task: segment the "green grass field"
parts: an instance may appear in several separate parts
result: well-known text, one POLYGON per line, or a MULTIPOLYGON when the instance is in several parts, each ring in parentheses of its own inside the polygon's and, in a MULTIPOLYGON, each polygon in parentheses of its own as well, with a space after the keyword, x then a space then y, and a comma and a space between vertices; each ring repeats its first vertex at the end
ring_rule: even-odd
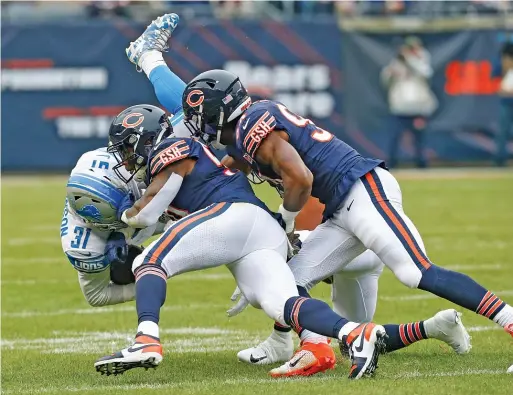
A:
MULTIPOLYGON (((425 341, 381 358, 375 378, 351 382, 346 378, 350 364, 340 358, 335 371, 308 379, 273 380, 267 374, 269 367, 247 366, 236 361, 236 352, 265 338, 273 325, 261 311, 250 308, 239 316, 228 320, 225 315, 235 283, 225 268, 179 276, 169 282, 167 300, 161 316, 161 336, 165 346, 165 359, 157 370, 134 370, 117 377, 100 376, 92 367, 96 358, 126 346, 134 334, 137 319, 133 303, 104 308, 89 308, 80 291, 75 272, 61 251, 59 228, 63 207, 65 177, 2 177, 2 394, 126 394, 259 394, 263 393, 310 394, 355 393, 386 394, 513 394, 513 375, 506 374, 506 370, 513 362, 513 339, 489 321, 471 312, 464 312, 463 320, 472 335, 473 347, 469 355, 457 356, 446 346, 436 341, 425 341)), ((512 207, 513 177, 511 172, 438 172, 424 176, 414 172, 398 175, 402 185, 405 209, 420 230, 432 262, 467 273, 508 301, 513 303, 513 211, 512 207)), ((405 288, 388 271, 380 279, 380 296, 375 321, 382 323, 405 322, 426 318, 453 305, 422 292, 405 288)), ((330 289, 322 283, 313 291, 315 295, 329 301, 330 289)), ((258 193, 275 207, 278 200, 271 191, 262 188, 258 193)))

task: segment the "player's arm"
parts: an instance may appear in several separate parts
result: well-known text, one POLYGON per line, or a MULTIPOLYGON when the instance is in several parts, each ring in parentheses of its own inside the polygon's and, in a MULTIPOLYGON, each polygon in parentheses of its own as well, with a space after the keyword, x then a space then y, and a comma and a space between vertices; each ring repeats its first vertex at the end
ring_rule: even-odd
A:
POLYGON ((283 182, 284 190, 283 202, 279 210, 287 226, 287 234, 294 230, 294 219, 305 204, 311 194, 313 179, 313 175, 306 166, 297 152, 280 134, 286 132, 278 131, 274 131, 267 136, 261 143, 256 152, 256 158, 258 162, 267 164, 271 166, 276 174, 279 175, 283 182))
POLYGON ((181 160, 166 167, 153 177, 151 182, 141 198, 135 202, 133 206, 127 210, 123 212, 121 220, 130 226, 138 228, 145 227, 155 224, 159 218, 176 196, 182 184, 184 177, 191 172, 195 164, 195 160, 187 158, 181 160))
POLYGON ((135 297, 135 284, 118 285, 111 282, 111 270, 108 270, 110 263, 107 256, 100 256, 97 254, 87 258, 84 255, 84 251, 69 251, 65 251, 67 257, 78 272, 78 279, 81 290, 88 304, 94 307, 98 307, 132 301, 135 297))
MULTIPOLYGON (((82 248, 84 241, 82 240, 76 248, 70 247, 70 242, 75 243, 75 233, 70 232, 62 237, 62 245, 64 253, 72 265, 78 272, 78 279, 81 290, 88 304, 94 307, 116 304, 128 301, 133 300, 135 296, 135 284, 122 285, 118 285, 111 283, 111 274, 109 256, 102 251, 108 249, 108 243, 92 229, 88 235, 87 248, 82 248)), ((76 229, 75 224, 81 225, 86 230, 88 225, 83 224, 72 218, 68 222, 76 229)))
POLYGON ((135 298, 135 283, 124 285, 118 285, 111 282, 109 270, 98 273, 91 273, 79 272, 78 276, 80 287, 88 304, 94 307, 98 307, 117 304, 136 299, 135 298))
POLYGON ((251 172, 251 168, 248 164, 233 157, 229 155, 225 155, 221 160, 221 164, 230 169, 235 170, 239 170, 243 172, 247 175, 251 172))

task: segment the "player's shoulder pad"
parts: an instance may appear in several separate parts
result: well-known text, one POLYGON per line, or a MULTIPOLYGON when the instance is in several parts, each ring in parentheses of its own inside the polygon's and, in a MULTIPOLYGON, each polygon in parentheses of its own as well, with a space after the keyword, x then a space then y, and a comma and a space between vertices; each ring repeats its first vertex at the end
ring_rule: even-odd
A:
POLYGON ((237 148, 248 155, 253 158, 262 141, 276 128, 276 112, 278 109, 275 102, 267 100, 262 100, 251 105, 241 117, 237 123, 236 134, 237 148))
POLYGON ((188 138, 171 137, 164 140, 154 148, 149 157, 149 164, 150 176, 153 177, 169 165, 176 162, 189 157, 193 158, 197 157, 195 140, 188 138))

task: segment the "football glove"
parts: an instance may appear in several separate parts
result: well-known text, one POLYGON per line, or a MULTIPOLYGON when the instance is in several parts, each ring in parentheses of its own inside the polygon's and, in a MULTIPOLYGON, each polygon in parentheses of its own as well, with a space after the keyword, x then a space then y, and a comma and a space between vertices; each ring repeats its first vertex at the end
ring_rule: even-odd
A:
POLYGON ((302 242, 301 242, 299 234, 294 232, 292 232, 287 234, 288 250, 287 256, 287 260, 289 260, 299 252, 302 246, 302 242))
POLYGON ((238 302, 233 305, 230 309, 226 311, 228 317, 233 317, 239 314, 240 313, 248 306, 249 302, 237 286, 231 297, 231 301, 236 302, 239 298, 238 302))
POLYGON ((125 285, 130 284, 135 282, 135 277, 132 271, 133 260, 143 252, 143 248, 132 245, 128 246, 128 255, 125 261, 121 262, 113 262, 110 266, 110 278, 113 283, 120 285, 125 285))
POLYGON ((128 246, 126 242, 125 237, 121 232, 113 232, 109 237, 106 244, 104 253, 106 257, 109 264, 116 263, 123 263, 127 259, 128 253, 128 246))

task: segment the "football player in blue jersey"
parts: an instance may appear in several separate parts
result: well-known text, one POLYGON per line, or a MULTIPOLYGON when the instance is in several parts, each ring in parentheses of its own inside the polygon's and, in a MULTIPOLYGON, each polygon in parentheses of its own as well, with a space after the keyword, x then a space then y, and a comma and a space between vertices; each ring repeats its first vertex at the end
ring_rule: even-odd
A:
MULTIPOLYGON (((183 97, 184 121, 194 136, 213 146, 231 145, 255 172, 277 181, 283 189, 283 202, 279 210, 286 224, 286 232, 293 235, 295 218, 311 194, 325 204, 324 222, 314 230, 290 264, 302 296, 308 296, 308 291, 317 283, 334 274, 367 249, 373 251, 404 285, 425 290, 486 317, 501 326, 513 336, 513 307, 466 275, 437 266, 427 257, 421 237, 414 225, 404 212, 400 187, 394 176, 387 170, 383 161, 362 156, 355 149, 311 121, 293 113, 283 103, 267 100, 252 103, 244 87, 237 76, 222 70, 212 70, 200 74, 187 84, 183 97)), ((399 331, 388 327, 387 332, 397 348, 408 344, 415 336, 405 339, 399 331)), ((290 368, 290 364, 285 364, 282 369, 290 368)))
MULTIPOLYGON (((169 70, 164 61, 161 53, 167 46, 167 40, 177 23, 167 24, 161 20, 177 21, 177 15, 169 14, 152 23, 148 28, 126 51, 130 60, 144 71, 154 86, 156 95, 166 108, 173 109, 179 105, 177 101, 185 87, 185 83, 169 70)), ((382 262, 369 250, 348 265, 338 269, 340 280, 335 282, 339 285, 343 284, 343 289, 337 290, 338 294, 346 295, 344 304, 335 304, 339 311, 349 312, 365 321, 371 320, 375 307, 375 296, 377 292, 377 278, 381 272, 382 262), (350 298, 344 292, 349 280, 341 275, 346 271, 349 277, 353 277, 355 272, 359 273, 358 280, 358 292, 350 298), (363 300, 359 294, 363 291, 361 287, 365 282, 369 287, 368 297, 363 300), (362 302, 365 307, 361 310, 362 302)), ((459 353, 467 352, 470 348, 469 337, 459 319, 459 314, 454 310, 447 310, 428 320, 402 325, 389 326, 392 332, 396 333, 403 342, 398 342, 396 336, 387 342, 387 350, 392 351, 429 337, 443 340, 449 344, 459 353)), ((290 363, 270 372, 275 377, 297 375, 308 375, 334 367, 335 356, 327 343, 327 339, 303 329, 301 335, 304 344, 290 363)), ((277 323, 273 335, 258 347, 242 351, 238 355, 241 360, 251 363, 264 364, 288 360, 292 355, 292 340, 286 328, 277 323)), ((203 100, 200 92, 192 90, 185 99, 191 104, 203 105, 203 100)), ((282 181, 267 178, 258 172, 258 177, 265 178, 282 191, 282 181)), ((243 155, 239 153, 235 147, 227 147, 227 151, 235 158, 242 159, 243 155)), ((250 164, 232 160, 233 165, 242 169, 248 168, 250 164)), ((226 96, 224 104, 228 104, 235 98, 226 96)), ((340 342, 345 349, 346 342, 340 342)), ((247 96, 244 104, 248 104, 247 96)), ((210 85, 215 86, 211 80, 210 85)))
POLYGON ((286 262, 288 245, 286 233, 280 224, 281 216, 276 216, 256 197, 246 176, 241 172, 234 172, 223 166, 206 145, 196 139, 172 137, 167 122, 163 121, 161 129, 146 124, 165 119, 165 113, 156 107, 136 106, 124 110, 113 120, 109 133, 110 144, 108 150, 119 159, 114 169, 123 178, 122 167, 131 173, 125 181, 145 179, 147 188, 141 198, 132 204, 128 194, 119 205, 117 217, 132 228, 143 228, 155 224, 170 205, 184 217, 175 222, 134 260, 133 269, 136 281, 136 306, 139 323, 134 345, 100 359, 95 362, 96 370, 104 374, 119 374, 129 369, 140 367, 156 367, 162 360, 162 347, 159 337, 159 314, 166 297, 166 280, 182 273, 226 265, 234 277, 238 286, 252 305, 263 309, 268 316, 283 326, 291 326, 299 332, 305 329, 346 342, 350 352, 352 364, 349 377, 356 380, 375 371, 379 354, 384 350, 386 333, 383 326, 372 323, 362 324, 350 321, 336 314, 324 301, 299 296, 293 275, 286 262))

